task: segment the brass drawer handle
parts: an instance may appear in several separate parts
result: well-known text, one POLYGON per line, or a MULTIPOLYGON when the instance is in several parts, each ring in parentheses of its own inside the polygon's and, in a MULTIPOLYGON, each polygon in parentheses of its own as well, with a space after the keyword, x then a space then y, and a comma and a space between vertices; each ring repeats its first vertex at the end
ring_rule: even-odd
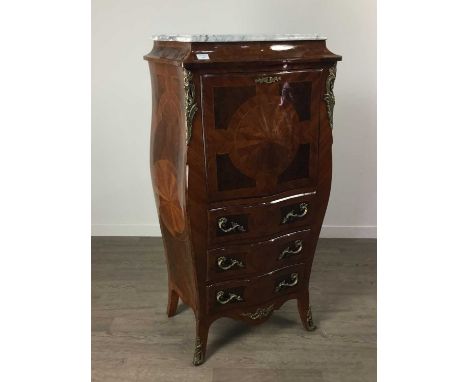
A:
POLYGON ((255 83, 259 83, 260 84, 264 83, 269 84, 273 83, 278 82, 282 79, 281 78, 280 76, 266 76, 264 77, 259 77, 255 79, 255 83))
POLYGON ((232 293, 227 293, 223 291, 218 291, 216 297, 217 302, 223 305, 233 302, 239 301, 243 301, 243 298, 240 296, 236 294, 232 293))
POLYGON ((218 226, 221 231, 227 233, 231 232, 236 230, 240 232, 245 232, 245 228, 243 226, 236 222, 230 222, 230 226, 229 227, 227 226, 228 220, 226 217, 222 217, 218 219, 218 226))
POLYGON ((290 279, 283 280, 276 286, 275 291, 276 292, 278 292, 284 289, 285 288, 292 287, 298 284, 298 274, 296 273, 292 273, 289 278, 290 279))
POLYGON ((220 269, 224 270, 228 270, 236 266, 243 268, 244 266, 243 262, 236 259, 228 258, 227 258, 223 256, 217 259, 217 264, 220 269))
POLYGON ((292 250, 289 246, 285 249, 282 252, 278 258, 278 260, 281 260, 288 257, 299 254, 302 250, 303 248, 303 244, 301 240, 296 240, 294 243, 295 248, 292 248, 292 250))
POLYGON ((300 218, 304 217, 308 212, 308 204, 306 203, 300 203, 299 208, 300 212, 298 213, 297 213, 293 210, 287 213, 287 215, 283 218, 282 223, 283 224, 284 224, 293 219, 300 218))

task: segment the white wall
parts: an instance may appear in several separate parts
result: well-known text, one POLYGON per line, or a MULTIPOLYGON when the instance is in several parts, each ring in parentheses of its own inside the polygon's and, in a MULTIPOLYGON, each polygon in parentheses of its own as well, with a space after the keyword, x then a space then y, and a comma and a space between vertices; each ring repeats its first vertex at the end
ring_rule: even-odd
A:
POLYGON ((151 110, 150 76, 147 63, 142 57, 152 49, 151 35, 166 33, 317 33, 328 36, 327 46, 332 51, 343 56, 343 61, 339 63, 335 88, 336 103, 334 125, 334 176, 330 201, 322 232, 323 237, 376 237, 376 0, 308 0, 292 1, 262 0, 210 1, 142 0, 92 0, 92 235, 160 235, 152 191, 149 168, 149 141, 151 110))

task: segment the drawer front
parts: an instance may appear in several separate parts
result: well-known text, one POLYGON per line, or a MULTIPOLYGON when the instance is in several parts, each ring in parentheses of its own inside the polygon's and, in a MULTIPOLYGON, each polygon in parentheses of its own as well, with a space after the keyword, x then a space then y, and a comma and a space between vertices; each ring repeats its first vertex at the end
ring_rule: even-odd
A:
POLYGON ((202 76, 203 90, 202 94, 206 165, 209 201, 233 200, 238 198, 265 196, 298 188, 315 187, 317 183, 319 115, 319 108, 322 95, 321 82, 322 69, 312 69, 303 71, 285 72, 233 73, 202 76))
POLYGON ((304 264, 299 264, 278 270, 278 271, 261 276, 254 279, 247 279, 214 284, 207 287, 208 309, 209 313, 219 312, 246 307, 257 306, 289 293, 295 292, 304 285, 304 264))
POLYGON ((243 245, 236 245, 210 250, 208 251, 207 270, 207 282, 216 282, 241 278, 253 275, 264 274, 289 265, 305 262, 309 257, 313 255, 312 246, 312 236, 309 229, 281 236, 265 241, 243 245))
POLYGON ((315 193, 310 193, 306 194, 302 194, 298 197, 281 199, 255 205, 240 205, 214 209, 209 211, 209 226, 210 244, 237 242, 240 240, 256 238, 290 232, 293 230, 310 225, 313 221, 316 210, 316 197, 315 193))

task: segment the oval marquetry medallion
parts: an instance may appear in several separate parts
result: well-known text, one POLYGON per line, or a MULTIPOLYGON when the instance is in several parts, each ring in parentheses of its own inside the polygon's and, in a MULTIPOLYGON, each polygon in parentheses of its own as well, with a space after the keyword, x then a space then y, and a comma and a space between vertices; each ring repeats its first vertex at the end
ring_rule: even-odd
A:
POLYGON ((232 132, 233 140, 230 153, 231 160, 237 168, 249 177, 257 179, 273 180, 288 167, 294 157, 299 145, 298 136, 294 129, 300 122, 296 111, 291 103, 282 103, 280 96, 270 96, 258 95, 251 98, 239 107, 233 116, 228 127, 232 132))
POLYGON ((161 219, 170 233, 174 236, 183 232, 185 228, 185 219, 178 195, 176 170, 173 164, 169 161, 165 159, 161 159, 154 164, 155 182, 156 182, 155 186, 156 192, 159 198, 159 212, 161 219))
POLYGON ((178 97, 174 94, 170 92, 164 92, 159 99, 158 107, 156 110, 156 129, 157 139, 154 140, 154 150, 158 153, 158 157, 168 158, 172 163, 176 163, 181 158, 178 158, 178 151, 181 145, 181 142, 185 142, 185 128, 179 128, 183 123, 182 111, 178 97))

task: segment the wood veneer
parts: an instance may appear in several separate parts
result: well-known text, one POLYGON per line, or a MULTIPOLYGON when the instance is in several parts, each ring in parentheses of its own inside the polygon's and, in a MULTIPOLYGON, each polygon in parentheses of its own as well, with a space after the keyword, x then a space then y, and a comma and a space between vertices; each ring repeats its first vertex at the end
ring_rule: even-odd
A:
POLYGON ((279 51, 271 48, 275 42, 211 43, 190 43, 155 41, 153 50, 144 58, 149 62, 152 84, 153 106, 151 134, 151 173, 168 268, 168 316, 175 314, 179 298, 193 309, 196 319, 196 337, 193 364, 198 365, 204 361, 209 325, 219 317, 229 317, 252 324, 262 323, 288 299, 297 299, 299 313, 305 329, 314 330, 309 302, 308 284, 315 249, 328 202, 331 184, 332 115, 334 103, 333 86, 336 63, 342 58, 328 51, 324 41, 292 41, 288 50, 279 51), (208 52, 210 60, 198 60, 197 54, 208 52), (289 249, 285 259, 277 261, 284 249, 289 249))

